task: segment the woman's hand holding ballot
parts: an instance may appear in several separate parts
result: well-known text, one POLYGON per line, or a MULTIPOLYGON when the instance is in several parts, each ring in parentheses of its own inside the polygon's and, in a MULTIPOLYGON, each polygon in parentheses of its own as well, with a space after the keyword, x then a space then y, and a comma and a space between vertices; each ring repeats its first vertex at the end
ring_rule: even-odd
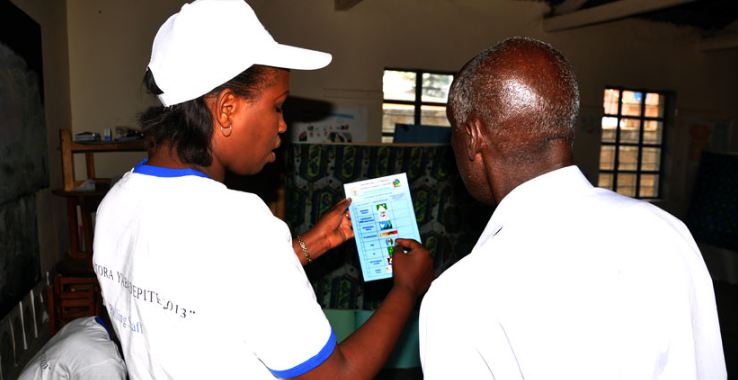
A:
POLYGON ((405 287, 418 297, 423 295, 428 289, 433 279, 433 264, 428 250, 418 242, 412 239, 406 239, 398 238, 395 242, 396 249, 392 259, 395 286, 401 286, 405 287))
POLYGON ((318 258, 327 251, 336 247, 353 238, 354 233, 348 208, 351 203, 351 198, 345 198, 332 207, 331 209, 321 216, 316 225, 304 234, 296 236, 293 240, 293 248, 301 262, 304 265, 318 258))

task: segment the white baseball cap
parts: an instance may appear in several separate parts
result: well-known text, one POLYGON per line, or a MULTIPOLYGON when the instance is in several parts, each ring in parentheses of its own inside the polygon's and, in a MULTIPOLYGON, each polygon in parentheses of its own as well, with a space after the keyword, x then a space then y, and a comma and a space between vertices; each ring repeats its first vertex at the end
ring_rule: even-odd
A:
POLYGON ((225 83, 255 64, 291 69, 312 70, 327 66, 333 57, 327 53, 277 43, 261 23, 249 5, 243 0, 197 0, 182 6, 179 12, 171 16, 159 29, 154 39, 149 67, 157 85, 164 92, 157 96, 165 107, 198 98, 225 83))

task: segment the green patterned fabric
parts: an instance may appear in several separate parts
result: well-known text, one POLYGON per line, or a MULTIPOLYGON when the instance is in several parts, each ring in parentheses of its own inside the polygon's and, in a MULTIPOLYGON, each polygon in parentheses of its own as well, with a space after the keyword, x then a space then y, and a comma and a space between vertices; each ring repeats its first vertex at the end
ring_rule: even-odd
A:
MULTIPOLYGON (((459 177, 451 148, 447 145, 412 146, 337 144, 324 145, 314 144, 293 144, 287 148, 285 186, 285 218, 293 233, 302 233, 314 225, 321 215, 344 197, 343 183, 403 172, 407 174, 422 241, 433 255, 436 275, 470 252, 493 210, 470 198, 459 177)), ((363 283, 355 244, 351 241, 306 267, 322 307, 337 309, 374 309, 381 301, 391 285, 389 281, 363 283)))

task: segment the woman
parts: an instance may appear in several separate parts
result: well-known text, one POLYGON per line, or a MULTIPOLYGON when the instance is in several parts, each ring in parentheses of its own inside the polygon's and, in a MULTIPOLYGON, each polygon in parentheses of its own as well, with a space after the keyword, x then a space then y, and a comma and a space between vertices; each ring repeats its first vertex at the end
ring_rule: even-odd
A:
POLYGON ((430 258, 417 242, 398 239, 397 246, 413 252, 394 259, 395 283, 382 306, 362 328, 338 345, 301 266, 353 237, 347 208, 351 200, 341 201, 319 221, 313 229, 293 241, 287 226, 273 215, 257 195, 229 190, 222 183, 227 170, 242 175, 255 174, 275 158, 275 151, 286 128, 281 108, 289 93, 289 69, 317 69, 330 63, 329 54, 277 44, 257 19, 250 7, 241 0, 199 0, 187 5, 163 24, 154 40, 151 60, 145 81, 150 91, 158 96, 164 107, 152 107, 140 117, 149 147, 149 158, 124 176, 107 194, 97 213, 93 262, 107 307, 119 338, 132 379, 193 378, 249 378, 360 379, 374 376, 388 357, 418 297, 428 288, 432 276, 430 258))

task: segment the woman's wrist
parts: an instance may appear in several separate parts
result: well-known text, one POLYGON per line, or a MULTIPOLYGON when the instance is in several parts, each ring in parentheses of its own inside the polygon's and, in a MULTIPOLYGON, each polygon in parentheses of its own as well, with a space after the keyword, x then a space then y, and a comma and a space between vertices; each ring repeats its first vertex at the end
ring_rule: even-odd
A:
POLYGON ((302 236, 302 235, 297 234, 296 237, 302 256, 305 261, 305 264, 310 264, 313 260, 309 250, 302 236))
POLYGON ((396 293, 401 294, 414 302, 420 297, 421 293, 416 290, 412 287, 408 285, 395 283, 392 288, 391 291, 396 293))
POLYGON ((293 247, 301 262, 305 265, 313 261, 314 261, 329 249, 327 239, 316 234, 308 230, 305 234, 297 234, 293 240, 293 247))

